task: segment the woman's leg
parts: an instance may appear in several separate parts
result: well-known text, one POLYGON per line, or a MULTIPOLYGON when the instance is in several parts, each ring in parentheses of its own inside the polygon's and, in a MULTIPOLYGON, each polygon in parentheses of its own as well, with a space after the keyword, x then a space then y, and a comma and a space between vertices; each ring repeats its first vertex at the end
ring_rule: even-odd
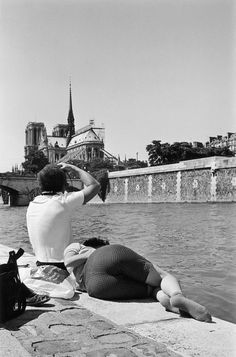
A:
POLYGON ((186 298, 183 294, 179 283, 177 279, 171 274, 166 274, 168 275, 164 276, 161 282, 161 288, 164 294, 168 295, 170 300, 169 299, 171 309, 170 310, 174 312, 174 310, 178 309, 187 313, 197 320, 202 321, 211 322, 211 316, 205 307, 197 303, 190 299, 186 298))
POLYGON ((159 287, 154 288, 152 295, 155 299, 156 299, 165 307, 167 311, 170 311, 176 313, 180 313, 179 309, 178 307, 174 307, 171 305, 170 298, 171 295, 182 293, 181 288, 179 283, 175 277, 169 274, 157 266, 153 266, 153 268, 148 276, 149 282, 153 284, 156 281, 152 278, 156 276, 153 272, 153 270, 161 277, 161 281, 160 282, 159 287))
POLYGON ((163 276, 160 286, 164 293, 171 297, 178 294, 182 294, 182 292, 181 287, 179 282, 174 276, 170 274, 165 274, 167 275, 163 276))
POLYGON ((160 286, 153 290, 153 296, 168 310, 176 313, 180 313, 184 312, 187 313, 197 320, 211 322, 211 316, 205 307, 184 296, 179 282, 176 277, 164 271, 157 266, 153 266, 153 269, 150 269, 150 273, 147 278, 147 282, 152 286, 156 286, 153 284, 157 281, 156 277, 158 273, 161 277, 161 281, 160 286))

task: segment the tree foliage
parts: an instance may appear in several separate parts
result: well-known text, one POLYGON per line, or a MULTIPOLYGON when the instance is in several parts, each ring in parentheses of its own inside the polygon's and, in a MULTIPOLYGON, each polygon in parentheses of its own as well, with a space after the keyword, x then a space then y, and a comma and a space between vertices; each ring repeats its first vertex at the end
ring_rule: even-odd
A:
POLYGON ((149 164, 145 161, 137 160, 133 158, 129 158, 124 164, 125 168, 128 169, 133 169, 147 167, 148 165, 149 164))
MULTIPOLYGON (((101 171, 113 171, 114 167, 114 164, 108 160, 96 159, 89 162, 81 160, 74 159, 66 161, 69 164, 71 164, 82 169, 91 173, 92 174, 95 172, 103 170, 101 171)), ((71 178, 75 178, 77 177, 76 172, 73 171, 75 170, 71 170, 70 173, 71 178)))
POLYGON ((146 150, 148 153, 148 158, 150 166, 162 165, 167 164, 171 164, 186 160, 196 159, 213 156, 234 156, 233 152, 227 147, 220 148, 204 147, 202 144, 197 147, 193 147, 191 143, 183 142, 176 142, 172 144, 167 143, 163 143, 159 140, 154 140, 151 144, 147 145, 146 150))
POLYGON ((35 174, 39 172, 43 167, 49 163, 48 160, 42 151, 35 151, 26 156, 25 160, 22 164, 26 174, 35 174))

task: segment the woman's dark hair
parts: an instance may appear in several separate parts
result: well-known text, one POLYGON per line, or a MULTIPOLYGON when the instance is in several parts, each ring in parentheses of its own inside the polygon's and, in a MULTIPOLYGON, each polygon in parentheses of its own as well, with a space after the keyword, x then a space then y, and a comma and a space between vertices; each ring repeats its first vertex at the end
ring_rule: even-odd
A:
POLYGON ((54 164, 48 164, 39 172, 37 177, 38 179, 39 184, 42 191, 46 191, 53 192, 53 193, 60 192, 65 189, 66 185, 66 173, 58 166, 54 164))
POLYGON ((98 238, 90 238, 86 240, 82 243, 83 245, 95 248, 95 249, 103 246, 108 245, 110 244, 108 240, 106 240, 98 238))

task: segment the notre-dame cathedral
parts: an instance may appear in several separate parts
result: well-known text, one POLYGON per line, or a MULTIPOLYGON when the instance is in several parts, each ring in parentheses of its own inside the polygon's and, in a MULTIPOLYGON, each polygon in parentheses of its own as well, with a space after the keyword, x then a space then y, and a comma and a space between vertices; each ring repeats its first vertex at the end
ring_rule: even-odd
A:
POLYGON ((25 148, 25 157, 36 150, 42 151, 50 163, 54 163, 63 158, 63 161, 73 160, 73 159, 86 161, 88 162, 97 159, 105 159, 107 158, 114 161, 118 161, 115 157, 105 150, 104 145, 105 129, 103 125, 99 127, 95 125, 94 120, 90 120, 88 125, 78 130, 75 130, 74 117, 72 105, 72 98, 71 85, 70 83, 69 94, 69 111, 68 113, 67 124, 58 124, 53 128, 52 135, 48 135, 46 128, 43 122, 28 122, 25 132, 26 143, 25 148))

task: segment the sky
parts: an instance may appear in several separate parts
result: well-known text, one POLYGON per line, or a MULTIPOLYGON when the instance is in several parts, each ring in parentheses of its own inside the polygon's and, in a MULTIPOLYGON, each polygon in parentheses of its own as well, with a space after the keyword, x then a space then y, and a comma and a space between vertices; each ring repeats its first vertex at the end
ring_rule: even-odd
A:
POLYGON ((105 126, 105 149, 122 160, 130 158, 148 159, 146 146, 154 140, 172 143, 178 141, 199 141, 205 143, 210 136, 225 135, 229 132, 236 132, 235 69, 235 1, 230 0, 30 0, 0 0, 0 150, 1 154, 0 173, 9 170, 16 164, 20 165, 24 160, 25 129, 28 122, 44 122, 49 136, 55 124, 66 124, 69 107, 69 80, 72 84, 72 99, 76 130, 88 124, 90 119, 94 119, 96 124, 105 126))

